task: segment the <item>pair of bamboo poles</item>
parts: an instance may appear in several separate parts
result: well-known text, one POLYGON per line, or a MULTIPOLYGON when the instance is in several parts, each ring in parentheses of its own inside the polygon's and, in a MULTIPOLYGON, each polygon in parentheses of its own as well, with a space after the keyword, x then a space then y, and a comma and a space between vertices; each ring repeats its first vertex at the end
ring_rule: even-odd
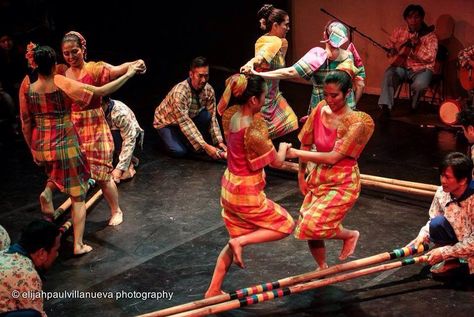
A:
MULTIPOLYGON (((428 262, 426 256, 403 259, 387 264, 381 264, 373 267, 363 268, 370 265, 381 263, 386 261, 422 253, 429 248, 425 245, 421 245, 417 248, 413 246, 393 250, 365 258, 344 263, 320 270, 286 278, 274 282, 253 286, 228 293, 188 303, 139 316, 137 317, 181 316, 203 316, 222 312, 297 293, 321 287, 370 274, 385 271, 412 264, 428 262), (329 276, 337 273, 342 273, 335 276, 329 276), (344 273, 351 270, 355 271, 344 273)), ((434 185, 361 174, 361 181, 362 185, 373 188, 379 188, 428 197, 433 197, 438 187, 434 185)), ((280 169, 297 173, 299 168, 298 164, 286 161, 280 169)))
MULTIPOLYGON (((373 188, 391 190, 405 193, 410 194, 419 195, 427 197, 433 197, 438 187, 435 185, 401 180, 370 175, 365 174, 361 174, 361 184, 365 186, 373 188)), ((280 169, 287 171, 297 173, 299 169, 298 163, 291 162, 285 161, 280 169)))
MULTIPOLYGON (((370 265, 408 256, 422 253, 427 250, 427 246, 421 245, 417 248, 413 246, 397 249, 361 259, 340 264, 324 269, 295 276, 288 277, 274 282, 257 285, 232 292, 192 302, 139 316, 139 317, 170 316, 180 317, 189 316, 203 316, 222 312, 266 301, 348 280, 374 273, 385 271, 416 263, 422 263, 427 261, 426 256, 403 259, 390 263, 364 268, 370 265), (345 272, 355 270, 354 271, 333 276, 333 274, 345 272)), ((433 197, 438 186, 433 185, 361 174, 361 183, 366 186, 398 191, 411 194, 433 197)), ((71 200, 67 199, 62 205, 55 210, 54 218, 56 219, 66 211, 71 205, 71 200)), ((86 203, 86 211, 102 196, 102 191, 98 190, 86 203)), ((298 163, 285 162, 282 169, 293 172, 298 172, 298 163)), ((72 220, 68 219, 60 228, 64 233, 72 226, 72 220)))
POLYGON ((326 286, 332 284, 356 278, 370 274, 389 270, 412 264, 427 262, 427 256, 419 256, 411 258, 402 259, 402 258, 422 253, 428 249, 428 245, 419 245, 418 247, 412 246, 396 249, 368 257, 332 266, 325 269, 314 271, 299 275, 287 277, 273 282, 257 285, 242 289, 233 292, 195 301, 172 307, 138 316, 136 317, 153 317, 170 316, 177 317, 202 316, 219 313, 293 294, 326 286), (394 259, 400 259, 400 260, 371 267, 367 266, 384 262, 394 259), (338 273, 344 274, 334 275, 338 273))

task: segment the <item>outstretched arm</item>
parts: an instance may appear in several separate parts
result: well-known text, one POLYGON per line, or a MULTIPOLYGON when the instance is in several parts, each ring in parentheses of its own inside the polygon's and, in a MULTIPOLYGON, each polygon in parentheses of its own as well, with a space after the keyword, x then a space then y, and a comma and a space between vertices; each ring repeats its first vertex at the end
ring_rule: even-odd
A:
POLYGON ((141 59, 139 59, 132 62, 127 62, 120 65, 115 66, 110 64, 106 64, 106 66, 109 70, 111 79, 114 79, 126 73, 131 65, 135 65, 137 69, 137 73, 140 74, 144 74, 146 71, 146 67, 145 62, 141 59))
POLYGON ((290 67, 282 68, 266 72, 258 72, 256 71, 252 68, 251 70, 252 74, 260 76, 266 79, 284 79, 300 77, 300 76, 294 67, 290 67))
POLYGON ((251 60, 250 60, 243 66, 240 68, 240 72, 246 74, 251 74, 252 70, 253 70, 255 65, 261 65, 264 60, 263 56, 259 56, 261 55, 253 57, 251 60))
POLYGON ((333 165, 341 160, 347 156, 342 154, 335 151, 327 152, 316 152, 297 149, 292 148, 288 150, 287 157, 290 158, 294 158, 298 157, 302 162, 313 162, 319 164, 326 164, 333 165))
POLYGON ((54 75, 54 83, 62 90, 71 98, 76 101, 82 101, 84 104, 88 104, 92 95, 104 96, 112 93, 116 91, 126 83, 130 78, 134 76, 137 72, 138 64, 133 64, 128 67, 127 72, 117 79, 102 86, 98 87, 81 83, 71 79, 67 78, 62 75, 54 75))

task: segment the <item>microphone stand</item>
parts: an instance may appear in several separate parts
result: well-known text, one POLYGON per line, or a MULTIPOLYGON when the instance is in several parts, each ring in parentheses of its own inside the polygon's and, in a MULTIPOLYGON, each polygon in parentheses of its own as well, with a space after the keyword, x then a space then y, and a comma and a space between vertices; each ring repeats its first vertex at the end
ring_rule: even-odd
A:
POLYGON ((353 32, 355 32, 372 42, 373 45, 378 47, 382 49, 387 52, 390 50, 374 40, 370 37, 363 33, 357 30, 357 28, 347 23, 335 16, 330 13, 324 9, 320 8, 321 11, 326 14, 345 25, 349 28, 349 39, 351 43, 353 39, 353 32))

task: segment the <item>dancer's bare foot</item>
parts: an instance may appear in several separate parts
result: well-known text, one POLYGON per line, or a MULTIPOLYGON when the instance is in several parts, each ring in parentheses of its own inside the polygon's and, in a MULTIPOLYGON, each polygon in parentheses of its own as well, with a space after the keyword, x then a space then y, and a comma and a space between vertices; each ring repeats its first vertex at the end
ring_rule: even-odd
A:
POLYGON ((123 221, 123 212, 121 211, 116 211, 112 216, 110 220, 109 221, 109 225, 112 226, 116 226, 122 223, 123 221))
POLYGON ((226 293, 219 289, 218 290, 208 289, 205 294, 204 297, 205 298, 206 298, 222 295, 226 294, 226 293))
POLYGON ((242 247, 237 239, 231 239, 228 244, 233 254, 233 260, 236 265, 242 268, 244 268, 244 264, 242 258, 242 247))
POLYGON ((326 263, 319 265, 316 269, 315 271, 318 271, 326 269, 329 267, 327 263, 326 263))
POLYGON ((85 244, 82 244, 82 245, 74 247, 74 255, 76 256, 85 254, 90 252, 94 249, 90 246, 85 244))
POLYGON ((340 255, 339 258, 341 261, 346 259, 351 255, 353 254, 359 237, 359 232, 355 230, 352 230, 352 233, 350 238, 343 240, 343 247, 340 255))

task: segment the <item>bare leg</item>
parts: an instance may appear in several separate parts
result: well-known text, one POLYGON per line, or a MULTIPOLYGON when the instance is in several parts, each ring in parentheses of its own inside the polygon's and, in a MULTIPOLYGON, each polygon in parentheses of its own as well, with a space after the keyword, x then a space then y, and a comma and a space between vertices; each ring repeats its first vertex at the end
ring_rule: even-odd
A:
POLYGON ((118 199, 118 192, 117 187, 115 183, 112 178, 108 181, 99 181, 98 183, 109 206, 111 211, 111 218, 108 225, 115 226, 121 224, 123 221, 123 214, 119 206, 118 199))
POLYGON ((342 239, 343 241, 343 247, 341 252, 339 258, 341 261, 346 259, 351 255, 353 254, 359 237, 359 232, 355 230, 342 229, 334 238, 335 239, 342 239))
POLYGON ((242 248, 247 245, 279 240, 288 236, 288 234, 262 228, 245 235, 230 239, 228 245, 224 247, 219 256, 216 265, 210 285, 205 294, 206 299, 208 297, 219 295, 223 293, 221 287, 225 276, 229 268, 233 261, 238 265, 243 268, 244 264, 242 260, 242 248))
POLYGON ((308 244, 310 251, 312 255, 319 267, 319 269, 324 269, 328 267, 326 259, 326 253, 325 244, 324 240, 308 240, 308 244))
POLYGON ((228 244, 222 250, 217 260, 212 279, 209 287, 205 294, 205 298, 206 298, 222 294, 223 293, 221 289, 224 278, 227 273, 229 268, 232 263, 233 259, 233 254, 228 244))
POLYGON ((230 239, 229 245, 234 255, 234 260, 237 265, 243 268, 244 264, 242 258, 242 248, 247 245, 279 240, 288 236, 288 234, 279 232, 272 230, 262 228, 255 231, 245 235, 240 236, 236 238, 230 239))
POLYGON ((44 190, 40 195, 39 200, 40 200, 41 210, 43 214, 43 216, 49 218, 47 219, 52 221, 54 216, 54 209, 52 197, 53 196, 53 192, 56 188, 56 186, 51 182, 47 182, 46 186, 44 190))
POLYGON ((92 247, 83 243, 83 237, 85 225, 86 211, 85 203, 83 199, 71 197, 72 203, 71 209, 73 225, 74 233, 73 232, 74 238, 74 254, 77 255, 84 254, 92 251, 92 247))

